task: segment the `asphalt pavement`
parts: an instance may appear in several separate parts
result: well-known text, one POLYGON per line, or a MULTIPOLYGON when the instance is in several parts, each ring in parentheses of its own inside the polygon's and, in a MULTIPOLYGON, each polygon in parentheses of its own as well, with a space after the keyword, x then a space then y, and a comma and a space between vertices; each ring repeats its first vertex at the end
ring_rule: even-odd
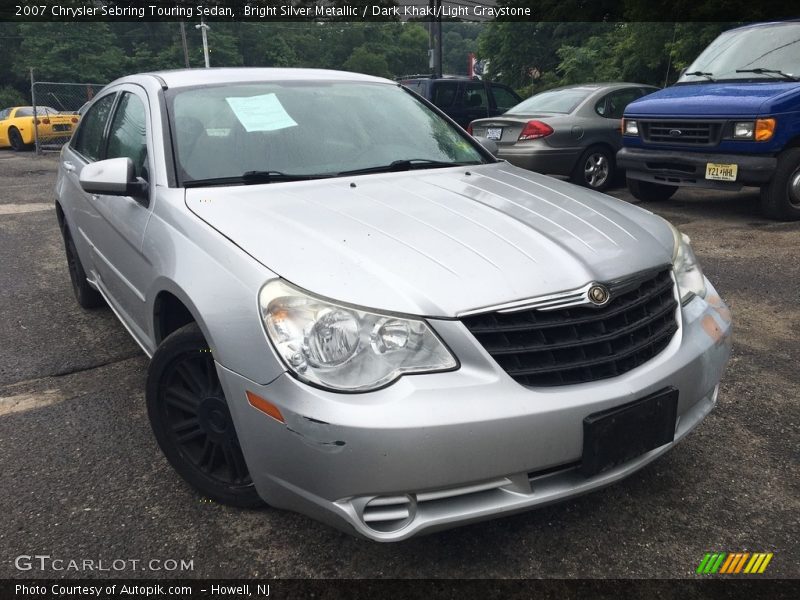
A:
MULTIPOLYGON (((680 190, 670 202, 645 205, 687 232, 704 269, 734 313, 734 354, 722 383, 718 407, 674 450, 631 477, 602 491, 526 513, 388 545, 353 538, 298 514, 273 509, 239 510, 204 501, 174 473, 157 447, 147 420, 143 392, 148 360, 108 309, 86 312, 74 302, 53 204, 56 157, 0 151, 0 516, 0 577, 114 577, 469 578, 580 577, 691 578, 706 551, 773 552, 774 556, 764 577, 800 578, 800 451, 800 223, 776 223, 759 216, 757 190, 734 194, 680 190), (126 560, 124 569, 98 572, 69 568, 72 560, 107 566, 126 560), (50 555, 30 562, 19 556, 50 555)), ((631 201, 624 187, 610 193, 631 201)))

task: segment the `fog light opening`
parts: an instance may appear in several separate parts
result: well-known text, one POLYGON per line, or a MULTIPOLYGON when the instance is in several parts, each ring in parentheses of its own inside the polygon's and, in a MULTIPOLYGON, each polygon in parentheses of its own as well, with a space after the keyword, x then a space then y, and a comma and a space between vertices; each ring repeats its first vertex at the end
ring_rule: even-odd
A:
POLYGON ((410 495, 400 496, 379 496, 372 499, 364 506, 361 517, 366 526, 375 531, 383 533, 393 533, 406 527, 416 518, 417 506, 416 499, 410 495))

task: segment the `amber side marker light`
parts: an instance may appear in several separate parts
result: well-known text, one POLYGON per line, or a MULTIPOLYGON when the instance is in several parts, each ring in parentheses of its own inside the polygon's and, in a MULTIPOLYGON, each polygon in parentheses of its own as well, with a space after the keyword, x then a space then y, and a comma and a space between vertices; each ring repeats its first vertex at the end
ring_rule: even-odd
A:
POLYGON ((773 136, 775 128, 776 120, 773 118, 767 118, 763 119, 757 119, 755 123, 755 141, 767 141, 773 136))
POLYGON ((277 407, 265 399, 247 390, 246 394, 249 404, 274 419, 282 423, 286 423, 278 407, 277 407))

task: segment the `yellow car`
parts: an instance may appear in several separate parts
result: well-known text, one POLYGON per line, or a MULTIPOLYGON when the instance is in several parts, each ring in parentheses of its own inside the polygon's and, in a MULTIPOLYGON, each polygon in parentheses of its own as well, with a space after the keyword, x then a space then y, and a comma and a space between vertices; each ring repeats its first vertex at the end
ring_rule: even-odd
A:
POLYGON ((3 109, 0 113, 0 148, 11 146, 17 152, 31 147, 35 140, 34 126, 38 127, 38 137, 40 141, 49 141, 55 138, 69 138, 79 120, 79 116, 74 113, 59 113, 55 108, 44 106, 37 106, 35 124, 33 106, 19 106, 3 109))

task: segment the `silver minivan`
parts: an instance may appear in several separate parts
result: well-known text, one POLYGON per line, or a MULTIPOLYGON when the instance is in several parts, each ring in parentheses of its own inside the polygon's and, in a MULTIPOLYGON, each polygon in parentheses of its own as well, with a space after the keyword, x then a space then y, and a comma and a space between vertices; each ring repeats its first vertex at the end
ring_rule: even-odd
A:
POLYGON ((145 398, 154 435, 173 468, 206 498, 239 506, 269 505, 299 511, 366 538, 388 541, 528 509, 600 488, 636 471, 666 451, 701 422, 716 403, 718 385, 730 351, 730 312, 702 273, 686 237, 662 219, 636 206, 495 160, 491 143, 473 139, 433 106, 392 81, 350 73, 286 69, 212 69, 135 75, 112 82, 93 100, 60 160, 55 201, 75 295, 82 308, 108 305, 150 358, 145 398))

